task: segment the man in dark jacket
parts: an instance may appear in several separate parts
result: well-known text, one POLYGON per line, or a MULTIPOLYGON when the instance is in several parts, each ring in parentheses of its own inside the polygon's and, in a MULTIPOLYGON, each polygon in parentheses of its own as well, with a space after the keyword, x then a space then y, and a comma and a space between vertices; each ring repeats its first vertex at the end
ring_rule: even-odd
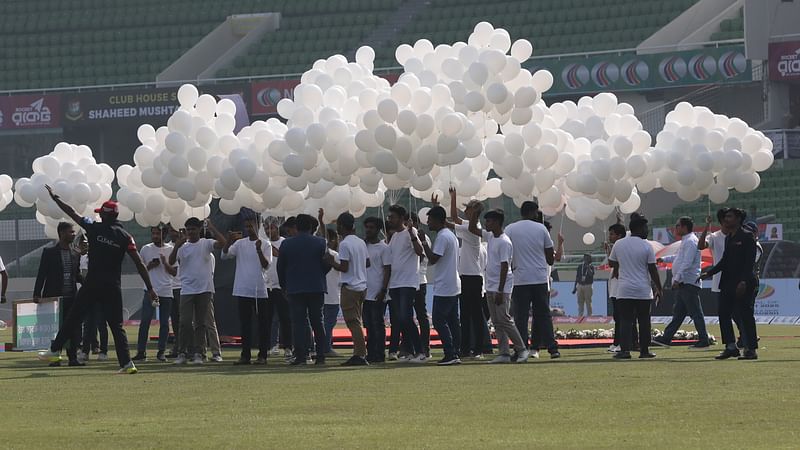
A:
POLYGON ((732 230, 726 239, 723 257, 716 265, 703 274, 701 278, 706 279, 721 271, 720 287, 721 291, 718 312, 723 343, 727 346, 724 351, 718 355, 715 359, 725 359, 736 356, 740 359, 757 359, 757 334, 754 313, 755 293, 758 287, 755 270, 756 252, 756 243, 752 234, 743 230, 742 225, 747 215, 742 209, 732 208, 724 214, 723 223, 727 229, 732 230), (744 353, 741 357, 736 345, 736 339, 732 322, 733 317, 737 318, 741 330, 744 353))
POLYGON ((322 313, 326 288, 326 274, 331 268, 323 259, 327 251, 325 240, 311 234, 314 228, 312 216, 301 214, 296 219, 297 235, 287 239, 281 245, 277 265, 277 272, 280 286, 288 298, 291 313, 295 358, 291 365, 305 365, 308 353, 308 328, 309 320, 313 330, 317 356, 316 365, 324 364, 324 360, 326 338, 322 318, 322 313))
MULTIPOLYGON (((43 251, 34 288, 33 297, 36 301, 43 297, 61 297, 62 311, 61 315, 62 321, 69 313, 75 301, 77 293, 77 283, 82 281, 80 273, 80 256, 71 246, 76 234, 72 224, 65 222, 60 222, 57 227, 59 239, 53 246, 46 247, 43 251)), ((69 366, 82 366, 86 364, 77 360, 77 347, 80 341, 76 338, 71 338, 67 350, 69 366)), ((60 366, 60 360, 49 364, 53 366, 60 366)))

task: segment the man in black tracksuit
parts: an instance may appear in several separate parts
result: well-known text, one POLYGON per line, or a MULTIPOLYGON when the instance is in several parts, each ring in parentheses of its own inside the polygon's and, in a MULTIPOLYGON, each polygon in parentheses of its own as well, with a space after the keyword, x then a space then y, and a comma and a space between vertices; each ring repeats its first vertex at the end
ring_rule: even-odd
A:
MULTIPOLYGON (((83 283, 80 272, 80 256, 71 246, 76 234, 72 224, 65 222, 60 222, 57 228, 59 238, 55 245, 43 249, 33 293, 34 300, 52 297, 61 297, 62 321, 67 316, 74 305, 78 290, 77 283, 83 283)), ((80 341, 71 338, 67 351, 70 366, 81 366, 86 365, 77 359, 77 347, 80 341)), ((51 366, 60 366, 61 362, 53 362, 51 366)))
POLYGON ((726 227, 734 231, 727 236, 722 260, 702 275, 704 280, 721 271, 720 289, 721 291, 718 311, 722 340, 726 347, 716 358, 725 359, 736 356, 740 359, 757 359, 757 334, 754 313, 755 294, 758 288, 755 271, 756 243, 752 234, 743 230, 742 226, 747 214, 741 209, 733 208, 726 212, 723 220, 726 227), (737 318, 741 331, 744 352, 742 356, 736 347, 736 339, 732 322, 733 317, 737 318))

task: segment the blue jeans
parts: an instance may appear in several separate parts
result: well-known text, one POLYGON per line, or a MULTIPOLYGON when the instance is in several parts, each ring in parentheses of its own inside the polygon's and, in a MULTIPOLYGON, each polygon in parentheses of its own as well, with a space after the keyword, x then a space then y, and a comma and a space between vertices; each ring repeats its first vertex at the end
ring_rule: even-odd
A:
POLYGON ((555 339, 549 303, 549 292, 547 284, 516 285, 513 287, 512 296, 515 323, 522 338, 527 345, 529 336, 528 327, 530 312, 532 312, 532 329, 530 335, 530 349, 537 351, 541 348, 547 348, 550 353, 558 351, 558 345, 555 339))
POLYGON ((337 322, 340 308, 340 305, 336 304, 324 304, 324 325, 326 337, 327 337, 325 354, 333 351, 333 330, 337 322))
POLYGON ((663 339, 669 343, 682 324, 687 315, 692 318, 696 329, 698 333, 698 343, 708 343, 708 337, 703 311, 699 296, 700 288, 694 285, 682 284, 675 291, 675 302, 673 308, 673 317, 671 321, 665 328, 663 339))
MULTIPOLYGON (((150 298, 145 291, 142 302, 141 319, 138 335, 138 340, 137 351, 144 354, 149 337, 150 324, 156 309, 152 306, 150 298)), ((159 330, 158 351, 164 353, 166 346, 169 335, 169 320, 171 308, 172 298, 166 297, 159 297, 160 304, 159 307, 159 330)))
POLYGON ((459 300, 459 296, 444 297, 440 296, 433 296, 433 310, 432 314, 433 324, 442 342, 445 355, 446 358, 459 357, 460 353, 461 333, 458 310, 459 300))
POLYGON ((327 340, 323 323, 323 317, 324 293, 299 293, 297 294, 289 294, 288 297, 291 314, 295 357, 301 360, 307 359, 308 355, 310 330, 309 325, 313 331, 313 335, 317 359, 324 361, 325 346, 327 340))
POLYGON ((396 325, 397 329, 392 328, 392 336, 396 336, 396 333, 402 333, 404 339, 408 344, 411 355, 415 355, 423 352, 420 338, 419 331, 413 320, 414 306, 416 292, 416 288, 408 287, 394 288, 389 290, 392 325, 396 325))

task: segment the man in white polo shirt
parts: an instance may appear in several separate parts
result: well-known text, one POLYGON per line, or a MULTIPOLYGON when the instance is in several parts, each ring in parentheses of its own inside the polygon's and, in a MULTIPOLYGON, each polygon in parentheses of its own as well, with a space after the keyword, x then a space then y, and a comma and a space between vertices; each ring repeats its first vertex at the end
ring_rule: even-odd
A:
POLYGON ((631 331, 634 320, 639 322, 639 334, 640 358, 647 359, 657 356, 649 351, 651 340, 650 310, 655 291, 655 300, 657 304, 662 296, 661 286, 653 248, 646 240, 648 232, 647 221, 643 216, 633 213, 629 226, 631 235, 615 242, 608 259, 610 265, 613 269, 612 278, 617 278, 616 294, 621 322, 620 330, 621 336, 620 342, 621 350, 614 355, 614 359, 631 359, 630 351, 633 343, 631 331))
POLYGON ((538 358, 538 348, 545 347, 554 359, 561 356, 555 339, 549 303, 549 268, 554 262, 553 242, 545 226, 538 222, 538 205, 532 201, 524 201, 520 209, 521 219, 507 227, 505 231, 513 245, 513 259, 512 266, 514 281, 512 296, 514 308, 514 321, 523 339, 527 344, 529 335, 528 330, 529 311, 532 310, 531 355, 538 358))
POLYGON ((236 265, 232 295, 237 299, 242 341, 242 345, 240 357, 233 365, 247 365, 251 364, 253 340, 252 325, 254 313, 258 324, 258 347, 257 364, 261 365, 266 364, 269 351, 269 340, 271 332, 269 305, 267 301, 266 272, 272 261, 272 254, 270 246, 266 239, 258 238, 258 219, 253 215, 247 217, 244 221, 244 228, 247 235, 247 239, 242 239, 240 234, 231 234, 222 253, 222 259, 235 259, 236 265))
POLYGON ((353 356, 342 364, 346 366, 361 366, 368 365, 366 343, 363 332, 362 314, 367 291, 367 268, 369 261, 367 247, 364 241, 355 235, 355 220, 352 214, 346 212, 339 215, 336 224, 338 233, 342 238, 339 244, 338 257, 338 264, 329 252, 326 257, 328 262, 334 270, 341 273, 340 278, 340 302, 343 316, 346 324, 351 333, 354 345, 353 356))

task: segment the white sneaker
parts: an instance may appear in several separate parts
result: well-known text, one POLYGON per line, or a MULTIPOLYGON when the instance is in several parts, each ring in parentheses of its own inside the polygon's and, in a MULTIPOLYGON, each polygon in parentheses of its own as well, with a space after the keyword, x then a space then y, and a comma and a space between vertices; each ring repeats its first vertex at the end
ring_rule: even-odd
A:
POLYGON ((48 349, 49 350, 43 350, 38 352, 37 357, 39 360, 51 363, 60 362, 61 360, 60 352, 54 352, 48 349))
POLYGON ((476 354, 471 357, 475 360, 483 360, 484 358, 483 354, 476 354))
POLYGON ((497 364, 510 363, 511 361, 511 356, 509 355, 502 354, 487 362, 490 364, 497 364))
POLYGON ((107 353, 99 353, 98 356, 97 360, 100 361, 106 361, 108 360, 108 356, 107 353))
POLYGON ((293 352, 292 350, 287 348, 286 350, 285 348, 284 355, 285 359, 289 360, 293 358, 294 357, 293 352))
POLYGON ((395 352, 390 352, 387 359, 396 361, 399 360, 398 354, 395 352))
POLYGON ((173 363, 176 365, 183 365, 187 364, 187 359, 185 354, 184 353, 180 353, 173 363))
POLYGON ((203 364, 203 359, 201 354, 197 353, 196 353, 190 363, 194 365, 199 365, 203 364))
POLYGON ((428 358, 423 354, 421 353, 416 356, 408 359, 408 362, 413 363, 426 363, 428 358))
POLYGON ((529 351, 529 358, 539 359, 539 352, 535 350, 533 351, 529 351))
POLYGON ((120 374, 134 374, 138 373, 138 370, 132 361, 130 361, 127 365, 122 368, 119 369, 117 373, 120 374))
POLYGON ((607 352, 610 353, 616 353, 620 351, 621 350, 620 346, 612 344, 608 349, 607 352))
POLYGON ((270 354, 274 356, 280 355, 280 350, 279 345, 275 345, 270 351, 270 354))
POLYGON ((523 363, 527 362, 530 356, 530 351, 526 349, 527 350, 524 350, 520 353, 519 354, 516 362, 519 363, 523 363))
POLYGON ((212 355, 211 361, 214 362, 223 362, 223 359, 221 355, 219 354, 214 354, 216 355, 212 355))

